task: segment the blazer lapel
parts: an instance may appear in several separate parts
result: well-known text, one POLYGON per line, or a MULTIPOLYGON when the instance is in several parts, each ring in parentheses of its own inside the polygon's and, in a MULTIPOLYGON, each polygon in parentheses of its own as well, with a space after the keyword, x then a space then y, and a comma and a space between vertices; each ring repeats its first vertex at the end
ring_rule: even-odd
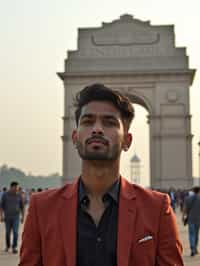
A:
POLYGON ((61 237, 63 241, 65 254, 66 264, 72 266, 76 266, 76 243, 77 221, 77 198, 78 182, 76 182, 76 183, 68 185, 65 190, 62 196, 62 204, 61 204, 59 217, 61 230, 61 237))
POLYGON ((133 185, 132 185, 125 180, 126 179, 121 178, 121 184, 119 202, 119 206, 118 227, 118 233, 117 254, 117 265, 120 266, 128 266, 129 260, 129 256, 131 245, 133 241, 135 229, 136 209, 136 203, 134 190, 133 185))

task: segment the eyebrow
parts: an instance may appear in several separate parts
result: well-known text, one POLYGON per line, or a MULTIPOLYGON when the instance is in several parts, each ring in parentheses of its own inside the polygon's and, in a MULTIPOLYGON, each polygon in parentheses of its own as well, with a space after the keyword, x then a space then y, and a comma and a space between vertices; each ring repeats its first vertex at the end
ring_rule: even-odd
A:
POLYGON ((92 114, 87 113, 89 114, 84 114, 80 116, 80 120, 84 118, 91 118, 95 116, 92 114))
MULTIPOLYGON (((117 118, 119 118, 111 114, 103 114, 101 115, 100 116, 107 119, 111 119, 118 120, 117 118)), ((81 119, 88 118, 92 118, 96 116, 96 114, 88 113, 84 114, 79 118, 81 119)))
POLYGON ((111 119, 118 120, 117 118, 119 118, 113 115, 104 115, 103 117, 107 119, 111 119))

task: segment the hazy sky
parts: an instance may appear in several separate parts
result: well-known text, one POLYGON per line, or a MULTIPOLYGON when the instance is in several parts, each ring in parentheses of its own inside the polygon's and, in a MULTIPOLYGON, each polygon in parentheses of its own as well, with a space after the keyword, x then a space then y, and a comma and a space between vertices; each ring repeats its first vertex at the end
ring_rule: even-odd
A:
MULTIPOLYGON (((81 27, 100 27, 102 22, 110 22, 126 13, 132 14, 135 18, 143 20, 150 20, 152 25, 158 25, 175 24, 176 46, 187 47, 187 53, 190 58, 190 68, 200 69, 200 36, 199 32, 200 20, 199 12, 200 8, 198 0, 170 0, 166 1, 154 0, 126 0, 117 2, 116 0, 103 0, 99 1, 91 0, 75 0, 71 1, 61 0, 0 0, 0 96, 0 112, 1 116, 0 131, 0 166, 4 163, 23 169, 34 174, 48 174, 57 171, 61 173, 62 161, 62 143, 60 137, 62 133, 63 99, 63 85, 55 73, 64 71, 64 62, 67 50, 75 50, 77 46, 77 29, 81 27)), ((143 183, 146 183, 144 176, 148 177, 148 129, 144 112, 137 108, 136 113, 136 121, 134 125, 134 131, 135 139, 134 143, 137 154, 142 158, 142 169, 143 183)), ((191 98, 193 145, 194 176, 198 175, 198 143, 200 135, 200 110, 199 106, 200 94, 200 80, 199 71, 197 71, 193 85, 190 90, 191 98)), ((129 168, 129 162, 127 156, 125 168, 129 168)), ((133 153, 132 149, 128 156, 133 153)))

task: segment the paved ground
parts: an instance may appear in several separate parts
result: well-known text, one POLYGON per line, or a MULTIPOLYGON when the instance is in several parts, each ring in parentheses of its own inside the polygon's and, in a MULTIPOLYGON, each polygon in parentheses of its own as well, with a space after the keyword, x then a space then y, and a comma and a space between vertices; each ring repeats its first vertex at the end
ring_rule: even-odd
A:
MULTIPOLYGON (((184 265, 187 266, 200 266, 200 255, 198 255, 194 257, 191 258, 189 255, 190 255, 189 245, 188 244, 187 231, 187 227, 184 227, 181 222, 181 218, 179 213, 177 216, 177 220, 181 237, 182 243, 183 243, 184 251, 183 255, 184 261, 184 265)), ((8 254, 3 251, 4 247, 4 228, 3 224, 0 224, 0 265, 3 266, 17 266, 18 264, 18 255, 14 255, 11 253, 8 254)), ((200 251, 200 247, 199 245, 199 249, 200 251)), ((21 229, 20 232, 22 229, 21 227, 21 229)))

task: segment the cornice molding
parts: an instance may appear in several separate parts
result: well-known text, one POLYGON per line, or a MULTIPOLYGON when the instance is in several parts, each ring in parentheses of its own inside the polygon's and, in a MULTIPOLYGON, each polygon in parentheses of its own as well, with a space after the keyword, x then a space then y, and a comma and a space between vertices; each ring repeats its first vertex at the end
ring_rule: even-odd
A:
POLYGON ((98 76, 96 77, 102 76, 100 77, 104 76, 106 77, 108 76, 112 77, 125 76, 154 76, 158 77, 167 76, 175 76, 177 81, 177 75, 182 76, 186 76, 186 75, 190 77, 192 83, 196 70, 194 69, 185 70, 181 69, 176 69, 178 70, 159 70, 139 71, 132 71, 134 72, 128 71, 103 71, 83 72, 57 72, 58 77, 60 77, 60 79, 64 81, 67 78, 86 77, 93 77, 98 76))

